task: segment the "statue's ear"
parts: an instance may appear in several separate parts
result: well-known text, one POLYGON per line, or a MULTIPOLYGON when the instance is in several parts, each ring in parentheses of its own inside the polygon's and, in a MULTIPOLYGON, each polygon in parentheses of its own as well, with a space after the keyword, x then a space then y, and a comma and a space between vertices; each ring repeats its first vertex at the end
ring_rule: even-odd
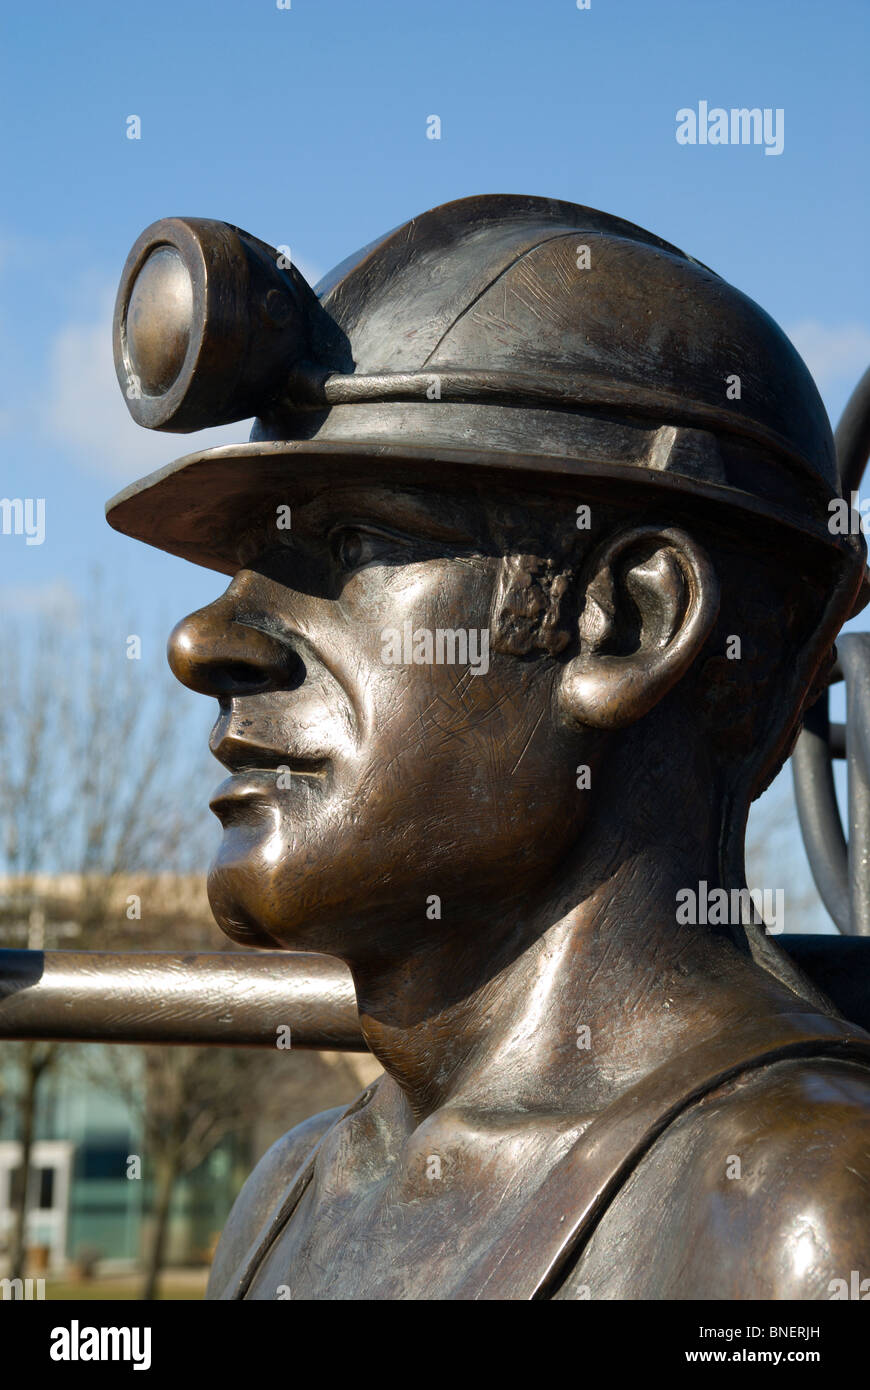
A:
POLYGON ((559 705, 563 716, 571 722, 602 729, 627 727, 645 715, 682 677, 703 646, 715 622, 719 606, 719 588, 715 571, 704 549, 681 529, 644 526, 623 531, 605 542, 590 559, 580 583, 579 653, 563 669, 559 689, 559 705))

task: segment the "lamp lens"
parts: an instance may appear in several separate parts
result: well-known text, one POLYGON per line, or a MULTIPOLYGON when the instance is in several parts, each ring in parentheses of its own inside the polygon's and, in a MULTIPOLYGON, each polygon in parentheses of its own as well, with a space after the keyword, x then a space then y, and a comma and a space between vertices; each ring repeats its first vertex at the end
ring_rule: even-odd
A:
POLYGON ((138 274, 130 296, 126 321, 126 338, 130 364, 144 393, 157 397, 166 392, 178 376, 184 362, 191 334, 193 311, 193 288, 191 278, 183 259, 173 247, 162 245, 150 253, 138 274))

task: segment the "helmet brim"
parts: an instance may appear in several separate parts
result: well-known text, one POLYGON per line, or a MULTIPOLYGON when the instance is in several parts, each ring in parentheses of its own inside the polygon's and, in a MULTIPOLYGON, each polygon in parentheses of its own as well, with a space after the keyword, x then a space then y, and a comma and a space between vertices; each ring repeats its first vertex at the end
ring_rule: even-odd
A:
POLYGON ((839 553, 843 566, 864 574, 864 547, 859 537, 833 535, 823 521, 770 506, 753 494, 719 483, 615 463, 493 449, 461 449, 356 440, 307 441, 258 441, 204 450, 184 456, 123 489, 106 504, 107 521, 115 530, 176 556, 230 576, 240 569, 239 545, 247 529, 278 505, 298 506, 324 485, 373 480, 468 491, 504 486, 566 495, 575 505, 594 498, 620 500, 685 515, 687 504, 712 509, 724 521, 726 514, 773 525, 772 535, 783 534, 780 528, 839 553))

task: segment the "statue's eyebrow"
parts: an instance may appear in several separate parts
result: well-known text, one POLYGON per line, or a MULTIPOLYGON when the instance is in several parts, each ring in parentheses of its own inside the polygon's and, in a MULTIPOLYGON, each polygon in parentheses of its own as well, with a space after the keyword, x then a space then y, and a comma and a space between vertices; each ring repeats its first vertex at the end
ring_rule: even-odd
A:
POLYGON ((400 490, 385 492, 372 488, 355 488, 351 486, 322 493, 298 509, 299 527, 321 530, 346 520, 363 523, 366 519, 399 529, 405 528, 428 538, 467 545, 479 544, 481 537, 479 504, 475 498, 468 498, 468 505, 457 506, 456 497, 442 498, 437 494, 417 494, 400 490))

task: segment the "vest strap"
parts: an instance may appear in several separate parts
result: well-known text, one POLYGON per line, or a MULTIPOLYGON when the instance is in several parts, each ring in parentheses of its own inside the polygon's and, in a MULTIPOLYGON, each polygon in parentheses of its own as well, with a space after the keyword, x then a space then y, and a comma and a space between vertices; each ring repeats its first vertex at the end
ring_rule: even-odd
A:
POLYGON ((748 1021, 703 1042, 671 1059, 635 1084, 601 1112, 546 1177, 511 1228, 480 1259, 452 1297, 471 1300, 537 1300, 551 1297, 603 1212, 657 1138, 687 1108, 730 1079, 784 1059, 824 1056, 861 1062, 870 1067, 870 1035, 856 1025, 821 1014, 794 1012, 748 1021))

